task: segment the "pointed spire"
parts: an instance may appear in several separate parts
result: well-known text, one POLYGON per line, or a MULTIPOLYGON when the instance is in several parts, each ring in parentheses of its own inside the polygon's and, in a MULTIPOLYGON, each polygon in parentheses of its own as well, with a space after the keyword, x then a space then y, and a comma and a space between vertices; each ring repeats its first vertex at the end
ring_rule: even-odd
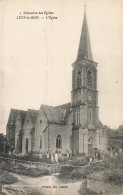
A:
POLYGON ((84 16, 82 29, 81 34, 79 46, 77 58, 76 62, 77 61, 79 61, 83 58, 87 58, 89 60, 93 61, 92 53, 91 48, 89 33, 88 28, 86 14, 86 3, 84 6, 84 16))

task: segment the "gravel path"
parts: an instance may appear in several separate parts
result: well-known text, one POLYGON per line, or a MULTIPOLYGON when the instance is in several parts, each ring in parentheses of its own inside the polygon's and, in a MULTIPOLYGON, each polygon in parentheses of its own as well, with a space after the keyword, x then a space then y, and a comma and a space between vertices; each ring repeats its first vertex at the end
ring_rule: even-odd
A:
POLYGON ((4 187, 9 189, 9 190, 10 195, 12 194, 13 195, 13 193, 10 189, 14 189, 14 191, 19 190, 20 190, 20 195, 55 195, 59 194, 57 195, 78 195, 78 192, 77 192, 80 186, 81 182, 69 183, 64 183, 59 180, 55 175, 46 176, 35 178, 20 175, 16 174, 12 174, 15 176, 19 179, 19 182, 16 183, 11 185, 7 185, 4 187))

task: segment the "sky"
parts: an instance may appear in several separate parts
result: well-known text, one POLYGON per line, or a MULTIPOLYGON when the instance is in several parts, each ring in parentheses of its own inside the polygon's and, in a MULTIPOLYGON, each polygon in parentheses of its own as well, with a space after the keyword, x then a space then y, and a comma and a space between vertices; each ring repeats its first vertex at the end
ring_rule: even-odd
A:
MULTIPOLYGON (((10 1, 1 0, 0 3, 1 10, 0 47, 0 101, 0 133, 6 133, 6 126, 9 114, 11 108, 25 110, 29 108, 35 109, 39 109, 42 103, 43 104, 54 106, 63 104, 71 101, 72 79, 72 67, 71 65, 76 59, 83 19, 84 11, 84 0, 58 0, 33 0, 27 1, 23 0, 19 1, 15 0, 8 0, 10 1), (39 19, 17 19, 17 16, 33 16, 30 14, 23 14, 23 12, 46 12, 54 12, 54 14, 47 15, 57 17, 57 19, 46 19, 46 15, 47 14, 34 15, 39 16, 39 19)), ((99 113, 100 119, 103 124, 115 128, 123 124, 123 27, 122 23, 123 19, 123 0, 87 0, 86 3, 87 8, 86 9, 93 59, 98 63, 98 89, 99 93, 98 102, 100 108, 99 113)))

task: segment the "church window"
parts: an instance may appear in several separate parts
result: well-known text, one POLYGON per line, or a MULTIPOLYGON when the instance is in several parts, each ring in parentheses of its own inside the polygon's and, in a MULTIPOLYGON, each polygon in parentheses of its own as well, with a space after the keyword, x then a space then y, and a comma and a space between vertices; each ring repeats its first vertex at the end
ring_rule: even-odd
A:
POLYGON ((27 125, 29 121, 27 118, 27 125))
POLYGON ((40 148, 42 148, 42 137, 40 135, 40 148))
POLYGON ((89 124, 92 124, 92 110, 90 108, 89 113, 89 124))
POLYGON ((91 144, 92 144, 93 140, 92 142, 92 138, 91 135, 88 139, 88 143, 91 144))
POLYGON ((40 120, 40 124, 42 124, 42 120, 40 120))
POLYGON ((56 148, 61 148, 62 142, 61 136, 59 134, 56 139, 56 148))
POLYGON ((80 121, 80 113, 78 109, 76 111, 76 125, 78 125, 80 121))
POLYGON ((28 153, 28 138, 26 138, 26 153, 28 153))
POLYGON ((19 149, 19 138, 17 138, 17 152, 19 149))
POLYGON ((104 129, 103 131, 103 136, 104 134, 104 129))
POLYGON ((81 71, 79 70, 77 74, 77 87, 81 86, 81 71))
POLYGON ((87 84, 91 86, 92 84, 92 74, 90 70, 87 72, 87 84))
POLYGON ((99 145, 100 143, 100 133, 99 135, 99 145))
POLYGON ((33 151, 33 139, 34 139, 32 135, 31 136, 31 151, 33 151))

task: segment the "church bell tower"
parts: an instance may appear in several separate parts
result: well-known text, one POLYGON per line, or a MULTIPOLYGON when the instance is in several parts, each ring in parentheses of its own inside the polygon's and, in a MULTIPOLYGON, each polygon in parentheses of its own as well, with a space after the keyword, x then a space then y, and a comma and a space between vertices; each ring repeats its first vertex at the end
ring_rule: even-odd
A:
POLYGON ((72 90, 71 97, 73 116, 73 149, 80 153, 88 153, 89 147, 88 143, 89 137, 90 136, 94 141, 94 135, 97 128, 98 120, 98 101, 97 80, 97 63, 93 60, 90 41, 89 33, 86 15, 86 10, 85 8, 84 15, 84 16, 82 28, 79 45, 77 57, 76 61, 72 64, 73 69, 72 72, 72 90))

